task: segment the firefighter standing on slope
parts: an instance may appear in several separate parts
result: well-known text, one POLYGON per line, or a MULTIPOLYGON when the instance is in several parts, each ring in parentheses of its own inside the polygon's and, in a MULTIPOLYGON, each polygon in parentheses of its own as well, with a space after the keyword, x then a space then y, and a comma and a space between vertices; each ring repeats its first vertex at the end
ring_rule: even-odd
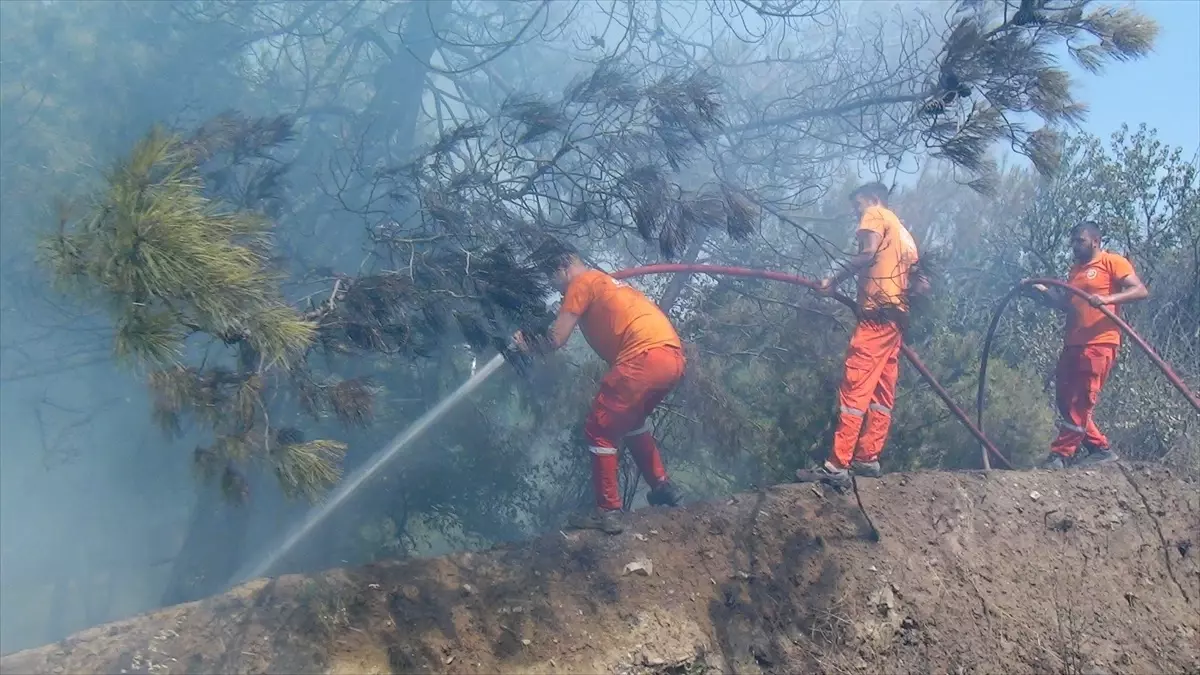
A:
POLYGON ((918 262, 918 251, 912 236, 888 206, 888 188, 880 183, 871 183, 854 190, 850 198, 860 219, 856 235, 858 251, 835 276, 822 280, 819 292, 830 293, 847 277, 858 276, 857 303, 860 311, 859 320, 849 343, 839 395, 839 414, 831 453, 827 461, 815 468, 797 470, 796 477, 799 482, 822 482, 841 488, 850 485, 850 470, 860 476, 880 476, 879 458, 887 440, 899 371, 899 354, 908 313, 909 274, 918 262))
MULTIPOLYGON (((534 255, 564 298, 547 337, 545 348, 551 351, 564 346, 577 324, 593 350, 611 366, 602 380, 584 428, 591 455, 593 487, 597 506, 593 512, 573 515, 568 525, 577 529, 597 529, 613 535, 623 531, 617 517, 623 507, 618 488, 618 450, 623 439, 627 443, 640 472, 651 489, 647 499, 651 505, 678 505, 679 497, 666 474, 648 419, 653 410, 678 385, 684 373, 685 361, 679 336, 662 310, 638 290, 601 271, 587 267, 573 248, 551 240, 534 255)), ((541 345, 518 332, 514 337, 516 348, 526 351, 541 345)))
POLYGON ((1101 230, 1095 222, 1085 221, 1071 229, 1070 241, 1075 263, 1069 272, 1067 283, 1088 294, 1087 300, 1057 288, 1035 285, 1045 303, 1065 313, 1067 318, 1064 345, 1055 370, 1056 405, 1060 415, 1058 435, 1051 444, 1050 453, 1041 466, 1047 469, 1062 469, 1073 459, 1081 444, 1087 453, 1077 464, 1092 465, 1115 461, 1119 458, 1110 448, 1107 439, 1094 422, 1093 413, 1100 392, 1114 363, 1121 340, 1121 333, 1116 324, 1097 308, 1106 306, 1111 312, 1118 313, 1118 305, 1146 298, 1149 293, 1127 258, 1101 249, 1101 230))

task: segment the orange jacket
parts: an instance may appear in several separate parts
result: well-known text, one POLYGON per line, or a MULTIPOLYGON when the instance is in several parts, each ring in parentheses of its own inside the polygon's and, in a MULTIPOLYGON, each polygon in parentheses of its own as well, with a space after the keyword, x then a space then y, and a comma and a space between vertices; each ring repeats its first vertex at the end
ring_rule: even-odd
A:
MULTIPOLYGON (((1134 267, 1125 257, 1102 250, 1095 259, 1087 263, 1077 264, 1071 268, 1067 280, 1070 285, 1092 295, 1110 295, 1121 291, 1120 281, 1134 273, 1134 267)), ((1070 299, 1071 307, 1067 314, 1065 342, 1066 346, 1079 346, 1109 344, 1121 344, 1121 332, 1114 322, 1082 298, 1071 294, 1070 299)), ((1107 308, 1119 315, 1119 307, 1114 305, 1107 308)))
POLYGON ((656 304, 635 288, 599 270, 588 270, 571 281, 566 291, 560 311, 580 315, 579 327, 589 345, 610 365, 619 365, 655 347, 664 346, 682 347, 680 339, 667 317, 656 304))
POLYGON ((858 295, 859 306, 865 310, 895 308, 907 311, 906 293, 911 269, 918 261, 918 251, 914 239, 895 214, 885 207, 877 205, 867 208, 861 218, 858 230, 874 232, 880 235, 881 241, 871 266, 859 274, 858 295))

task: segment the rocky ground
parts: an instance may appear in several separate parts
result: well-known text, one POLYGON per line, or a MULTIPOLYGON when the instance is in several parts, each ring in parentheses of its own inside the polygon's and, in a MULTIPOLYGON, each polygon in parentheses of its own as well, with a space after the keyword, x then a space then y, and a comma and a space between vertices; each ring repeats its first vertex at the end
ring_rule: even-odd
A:
POLYGON ((412 672, 501 673, 1200 673, 1200 488, 1157 468, 1115 466, 1094 471, 897 474, 859 481, 863 501, 881 535, 874 542, 853 497, 810 486, 784 486, 678 510, 648 509, 633 514, 624 535, 558 531, 526 543, 487 551, 250 582, 220 596, 85 631, 54 644, 0 658, 3 673, 407 673, 412 672))

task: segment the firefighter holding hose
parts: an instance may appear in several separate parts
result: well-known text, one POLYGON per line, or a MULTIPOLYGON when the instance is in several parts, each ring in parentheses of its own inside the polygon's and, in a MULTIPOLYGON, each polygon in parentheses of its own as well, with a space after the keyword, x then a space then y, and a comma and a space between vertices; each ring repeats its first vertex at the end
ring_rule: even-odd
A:
POLYGON ((881 473, 879 459, 887 439, 895 397, 903 329, 907 322, 910 275, 919 260, 917 246, 912 236, 888 205, 888 188, 880 183, 870 183, 855 190, 850 197, 859 218, 857 233, 858 253, 846 261, 841 272, 820 282, 819 292, 832 293, 842 281, 852 276, 858 279, 857 302, 859 309, 859 320, 850 340, 845 359, 844 372, 838 396, 839 410, 831 455, 821 466, 796 471, 798 482, 821 482, 840 488, 850 486, 852 470, 856 475, 876 477, 881 473))
POLYGON ((1066 330, 1063 347, 1055 371, 1055 399, 1060 418, 1058 422, 1059 433, 1051 444, 1050 453, 1040 467, 1047 469, 1061 469, 1074 459, 1081 445, 1086 453, 1076 464, 1095 465, 1116 461, 1118 457, 1094 421, 1093 412, 1102 388, 1115 361, 1121 340, 1121 332, 1117 325, 1097 308, 1106 307, 1114 313, 1119 312, 1119 305, 1144 299, 1150 293, 1126 258, 1101 248, 1101 230, 1095 222, 1085 221, 1071 229, 1070 242, 1075 263, 1069 271, 1067 283, 1088 294, 1087 300, 1059 289, 1037 284, 1033 286, 1044 303, 1066 314, 1066 330))
POLYGON ((618 487, 618 450, 622 441, 626 442, 641 474, 651 489, 647 499, 651 505, 677 506, 680 498, 667 475, 655 440, 652 435, 649 416, 683 378, 685 363, 681 340, 664 312, 641 292, 603 272, 586 266, 576 250, 566 244, 551 240, 535 251, 535 258, 563 296, 562 304, 545 340, 532 340, 519 331, 514 337, 514 345, 522 351, 559 349, 564 346, 577 325, 594 351, 610 365, 584 425, 591 458, 596 510, 572 515, 568 525, 577 529, 595 529, 614 535, 623 529, 617 517, 623 507, 618 487))

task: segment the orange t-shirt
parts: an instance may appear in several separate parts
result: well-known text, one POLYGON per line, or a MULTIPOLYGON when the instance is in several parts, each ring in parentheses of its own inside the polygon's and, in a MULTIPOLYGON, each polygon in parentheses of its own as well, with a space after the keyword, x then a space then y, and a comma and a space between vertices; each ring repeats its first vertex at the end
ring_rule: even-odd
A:
MULTIPOLYGON (((1091 295, 1110 295, 1121 291, 1121 280, 1135 273, 1134 268, 1127 259, 1117 254, 1101 251, 1095 259, 1087 263, 1074 265, 1070 270, 1067 281, 1070 285, 1091 295)), ((1085 299, 1070 294, 1071 310, 1067 314, 1065 345, 1070 346, 1101 345, 1108 344, 1119 345, 1121 341, 1120 330, 1114 322, 1088 303, 1085 299)), ((1107 309, 1119 315, 1119 307, 1110 304, 1107 309)))
POLYGON ((861 308, 867 310, 891 307, 907 312, 907 301, 905 294, 908 286, 910 269, 918 262, 918 251, 914 239, 895 214, 885 207, 877 205, 866 209, 860 220, 859 231, 870 231, 880 235, 881 241, 874 259, 869 268, 859 274, 858 301, 861 308))
POLYGON ((654 347, 665 346, 681 347, 681 341, 668 318, 659 307, 638 290, 599 270, 588 270, 572 280, 567 288, 560 311, 580 315, 579 327, 589 345, 610 365, 617 365, 637 356, 654 347))

